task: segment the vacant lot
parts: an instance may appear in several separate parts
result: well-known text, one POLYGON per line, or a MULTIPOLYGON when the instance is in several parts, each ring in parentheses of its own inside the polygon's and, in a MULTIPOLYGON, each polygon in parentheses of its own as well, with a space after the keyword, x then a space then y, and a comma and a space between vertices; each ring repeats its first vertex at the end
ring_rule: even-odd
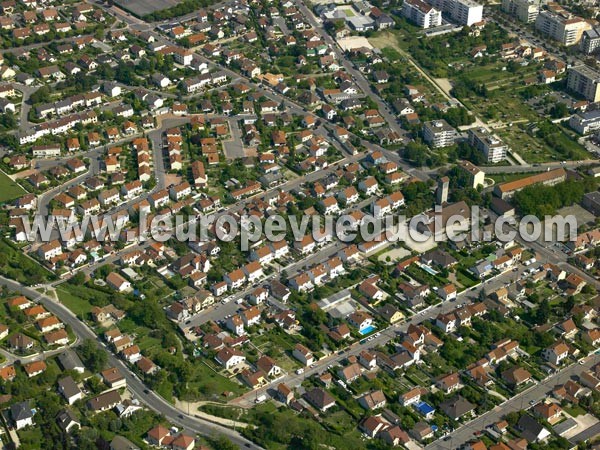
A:
POLYGON ((16 198, 20 196, 25 194, 26 192, 19 184, 15 182, 3 172, 0 171, 0 202, 5 202, 16 198))

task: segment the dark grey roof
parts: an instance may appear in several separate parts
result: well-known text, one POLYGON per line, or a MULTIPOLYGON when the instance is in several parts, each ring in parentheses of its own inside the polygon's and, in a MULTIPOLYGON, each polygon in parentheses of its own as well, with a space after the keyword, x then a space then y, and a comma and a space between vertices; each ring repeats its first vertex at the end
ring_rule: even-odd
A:
POLYGON ((71 376, 68 376, 58 381, 58 385, 60 390, 64 395, 67 399, 71 397, 81 393, 79 388, 71 376))
POLYGON ((85 369, 84 365, 76 353, 70 350, 68 350, 58 355, 58 360, 60 364, 64 370, 72 370, 85 369))
POLYGON ((62 411, 58 414, 56 419, 58 424, 61 428, 61 429, 66 430, 69 426, 70 424, 75 423, 79 424, 78 420, 77 419, 74 414, 69 410, 67 409, 62 411))
POLYGON ((596 39, 600 38, 600 28, 595 28, 591 29, 584 31, 584 34, 590 39, 596 39))
POLYGON ((314 388, 304 394, 304 398, 311 404, 317 408, 322 409, 326 407, 332 403, 335 403, 335 399, 326 391, 320 388, 314 388))
POLYGON ((517 428, 521 433, 523 438, 524 438, 529 442, 535 442, 540 434, 544 428, 539 422, 532 417, 525 413, 519 420, 517 424, 517 428))
POLYGON ((88 401, 88 406, 91 410, 96 411, 102 410, 110 407, 114 406, 121 401, 121 397, 118 390, 110 390, 112 391, 107 391, 93 398, 88 401))
POLYGON ((28 400, 23 402, 14 404, 10 408, 11 417, 14 421, 23 420, 33 417, 33 413, 30 405, 28 400))
POLYGON ((461 395, 440 404, 440 409, 447 415, 452 419, 455 420, 474 410, 476 406, 465 399, 461 395))
POLYGON ((140 448, 127 439, 121 436, 115 436, 110 444, 110 450, 140 450, 140 448))

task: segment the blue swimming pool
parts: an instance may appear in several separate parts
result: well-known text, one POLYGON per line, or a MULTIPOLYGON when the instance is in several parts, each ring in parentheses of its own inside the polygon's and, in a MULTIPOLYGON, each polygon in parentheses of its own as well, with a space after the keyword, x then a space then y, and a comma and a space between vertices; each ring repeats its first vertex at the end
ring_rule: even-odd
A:
POLYGON ((376 326, 372 325, 369 326, 360 331, 359 330, 359 334, 364 335, 362 336, 369 334, 374 331, 376 330, 376 326))
POLYGON ((430 274, 435 276, 436 274, 437 276, 438 272, 434 270, 434 269, 427 265, 423 264, 422 263, 421 268, 430 274))

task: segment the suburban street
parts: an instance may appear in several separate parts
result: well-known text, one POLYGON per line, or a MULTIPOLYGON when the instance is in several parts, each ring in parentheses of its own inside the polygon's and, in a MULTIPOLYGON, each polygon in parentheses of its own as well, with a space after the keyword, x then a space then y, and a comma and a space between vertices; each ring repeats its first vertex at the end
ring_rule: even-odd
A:
POLYGON ((548 377, 541 382, 512 397, 488 412, 478 417, 463 425, 453 432, 448 434, 450 440, 438 440, 425 447, 426 450, 443 450, 459 448, 463 444, 467 442, 473 438, 475 432, 482 431, 488 426, 502 419, 503 416, 511 412, 515 412, 529 407, 531 402, 537 402, 547 397, 548 392, 552 390, 555 385, 559 384, 563 384, 571 378, 585 370, 589 369, 600 362, 600 355, 594 354, 585 359, 583 364, 574 363, 564 368, 557 373, 548 377))
POLYGON ((401 127, 396 117, 391 111, 388 105, 383 101, 379 95, 375 93, 362 73, 354 67, 353 63, 343 54, 341 49, 331 36, 324 29, 322 23, 318 21, 312 11, 306 5, 303 0, 295 0, 295 3, 304 16, 315 30, 317 30, 323 39, 334 51, 338 60, 352 77, 364 94, 368 96, 377 103, 379 112, 393 131, 403 138, 406 143, 409 139, 406 137, 407 131, 401 127))
POLYGON ((127 380, 127 386, 134 396, 147 406, 158 413, 164 415, 166 419, 188 431, 205 436, 225 436, 235 444, 250 449, 260 450, 261 447, 244 438, 237 432, 225 427, 191 415, 184 414, 161 397, 146 388, 137 375, 132 372, 129 367, 114 355, 91 329, 77 318, 71 311, 61 304, 31 288, 26 287, 12 280, 0 276, 0 283, 8 288, 42 304, 46 309, 58 317, 73 330, 80 340, 89 339, 95 342, 99 350, 107 353, 109 366, 117 367, 127 380))
MULTIPOLYGON (((357 356, 364 350, 385 346, 390 341, 407 331, 409 325, 417 325, 433 319, 438 315, 447 313, 462 304, 469 304, 478 300, 478 290, 482 287, 488 292, 492 292, 511 283, 522 277, 527 267, 520 265, 517 271, 508 271, 493 278, 483 285, 460 292, 456 301, 444 302, 432 307, 423 310, 409 317, 404 320, 379 331, 379 333, 362 341, 356 341, 341 352, 333 353, 317 362, 313 366, 305 368, 303 374, 289 373, 266 386, 248 393, 232 401, 236 405, 250 406, 255 398, 267 392, 275 386, 282 382, 289 386, 298 386, 307 378, 313 375, 322 373, 331 366, 336 366, 351 355, 357 356)), ((219 315, 225 312, 221 309, 219 315)), ((238 307, 234 302, 233 306, 238 307)), ((216 313, 213 317, 217 317, 216 313)))

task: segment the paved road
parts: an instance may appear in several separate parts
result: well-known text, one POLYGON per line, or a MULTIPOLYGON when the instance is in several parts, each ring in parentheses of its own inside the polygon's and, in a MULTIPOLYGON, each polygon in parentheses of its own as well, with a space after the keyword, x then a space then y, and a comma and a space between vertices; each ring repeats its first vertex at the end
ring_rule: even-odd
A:
POLYGON ((386 345, 391 340, 395 338, 400 334, 406 332, 410 324, 416 325, 431 319, 442 313, 446 313, 455 308, 460 304, 467 304, 477 300, 475 293, 470 291, 464 291, 458 294, 457 301, 441 303, 437 306, 424 310, 404 321, 381 330, 380 334, 368 341, 363 340, 355 342, 342 353, 334 353, 318 361, 314 366, 305 368, 304 373, 299 375, 294 372, 286 375, 270 385, 264 387, 255 391, 250 392, 232 401, 231 403, 243 405, 250 405, 255 397, 265 393, 275 385, 282 382, 290 386, 298 386, 307 378, 313 375, 323 373, 331 366, 339 365, 343 360, 352 355, 358 355, 363 351, 386 345))
POLYGON ((589 369, 596 364, 600 362, 600 355, 594 354, 586 359, 583 365, 575 363, 565 368, 556 374, 548 377, 544 380, 528 389, 504 402, 500 405, 460 427, 460 428, 449 434, 450 438, 448 441, 437 440, 424 448, 427 450, 441 450, 454 449, 474 438, 474 433, 483 430, 489 425, 501 420, 503 416, 511 412, 515 412, 529 407, 531 402, 537 402, 546 398, 548 393, 555 385, 564 383, 574 376, 579 374, 583 371, 589 369))
MULTIPOLYGON (((504 223, 504 232, 512 231, 516 232, 515 241, 525 247, 530 248, 538 254, 538 261, 545 263, 552 263, 557 265, 568 272, 574 273, 582 277, 588 283, 592 285, 597 289, 600 289, 600 281, 596 279, 578 267, 572 265, 567 262, 568 255, 555 246, 553 242, 545 242, 543 239, 543 233, 537 241, 531 241, 523 239, 519 233, 517 227, 504 223)), ((486 210, 493 223, 498 217, 492 210, 486 210)))
POLYGON ((156 186, 157 190, 165 188, 167 184, 166 181, 166 176, 169 169, 166 162, 166 153, 163 147, 163 132, 172 127, 177 127, 190 122, 190 118, 169 118, 165 119, 161 119, 160 126, 147 134, 148 138, 151 142, 153 154, 154 173, 156 178, 156 186))
MULTIPOLYGON (((194 56, 201 61, 218 68, 226 74, 229 79, 242 81, 255 87, 256 91, 279 104, 283 103, 289 113, 303 115, 310 114, 322 122, 334 127, 335 124, 315 115, 302 106, 272 89, 258 84, 253 80, 243 76, 227 67, 206 57, 201 53, 195 52, 194 56)), ((397 153, 383 148, 360 138, 362 145, 371 150, 380 150, 386 154, 390 160, 397 162, 402 170, 412 173, 420 179, 425 180, 429 178, 424 172, 416 170, 399 157, 397 153)), ((382 115, 388 122, 391 128, 401 136, 406 136, 406 131, 401 128, 395 117, 390 111, 386 103, 379 96, 374 97, 378 104, 382 115)), ((341 61, 349 65, 348 70, 360 84, 368 88, 368 83, 362 74, 349 63, 342 54, 341 61)), ((173 46, 179 45, 158 32, 150 31, 158 43, 173 46)), ((320 29, 324 37, 336 52, 340 51, 339 47, 321 27, 320 29)), ((123 17, 123 11, 115 11, 115 7, 107 9, 129 24, 131 17, 123 17)), ((309 13, 306 19, 316 20, 310 11, 302 4, 302 8, 309 13)), ((182 20, 194 18, 196 13, 183 16, 182 20)), ((187 98, 196 97, 198 93, 183 97, 187 98)), ((359 137, 352 134, 351 137, 359 137)), ((366 94, 370 90, 365 90, 366 94)), ((373 96, 372 92, 368 94, 373 96)))
POLYGON ((372 86, 364 76, 343 53, 342 50, 324 28, 321 22, 318 21, 312 11, 306 5, 303 0, 296 0, 295 3, 301 12, 315 30, 321 35, 323 39, 335 53, 337 59, 346 70, 352 77, 364 94, 369 96, 377 104, 380 115, 385 119, 392 131, 396 132, 400 136, 407 142, 407 131, 401 127, 396 116, 391 111, 388 104, 377 94, 373 90, 372 86))
POLYGON ((196 434, 213 437, 220 435, 224 435, 238 446, 257 450, 261 449, 261 447, 244 438, 237 432, 213 423, 206 420, 186 415, 153 392, 148 390, 138 377, 134 374, 124 362, 117 358, 108 350, 106 346, 90 328, 82 322, 65 306, 34 290, 12 280, 0 276, 0 284, 4 285, 13 291, 21 293, 31 299, 35 299, 49 311, 61 319, 65 324, 70 326, 79 339, 92 339, 98 347, 99 351, 105 351, 108 355, 108 364, 119 369, 126 379, 128 388, 136 398, 153 410, 165 416, 167 420, 176 425, 196 434))
POLYGON ((13 83, 13 87, 17 90, 19 90, 22 94, 19 129, 20 132, 24 132, 29 126, 28 116, 32 106, 29 102, 30 96, 40 88, 37 86, 29 86, 19 83, 13 83))
POLYGON ((528 41, 533 44, 543 47, 548 54, 563 61, 576 64, 584 64, 584 60, 577 55, 567 54, 565 51, 559 50, 558 43, 546 37, 541 37, 541 35, 532 33, 525 24, 518 22, 513 18, 503 13, 496 8, 486 7, 484 9, 484 14, 486 18, 493 21, 501 28, 512 34, 528 41))
POLYGON ((244 143, 242 137, 242 132, 239 125, 240 116, 235 116, 234 118, 228 119, 229 128, 231 133, 231 138, 223 142, 223 148, 224 154, 227 159, 231 159, 242 158, 245 156, 244 143))
POLYGON ((480 169, 484 171, 487 174, 501 174, 505 173, 509 174, 518 173, 543 172, 563 167, 566 168, 572 169, 583 166, 598 164, 600 164, 600 159, 587 159, 589 160, 572 161, 544 163, 543 164, 533 165, 528 164, 519 166, 480 166, 480 169))
POLYGON ((407 331, 409 324, 418 324, 435 318, 438 314, 448 312, 461 304, 478 301, 478 293, 482 288, 487 292, 492 292, 500 288, 509 285, 522 278, 527 267, 519 265, 516 271, 507 271, 492 278, 485 283, 463 291, 458 294, 456 301, 443 303, 437 306, 426 309, 411 317, 407 321, 389 327, 381 331, 381 335, 368 342, 356 342, 346 351, 341 355, 334 354, 318 362, 315 367, 305 369, 304 373, 300 375, 293 373, 288 374, 283 378, 259 390, 248 393, 234 400, 233 403, 245 406, 250 406, 255 396, 264 393, 275 384, 283 382, 291 386, 297 386, 307 377, 317 373, 322 373, 328 366, 338 364, 350 355, 358 355, 361 351, 384 345, 399 334, 407 331))
POLYGON ((73 187, 81 184, 87 179, 99 173, 100 171, 100 158, 106 147, 99 147, 80 155, 89 158, 90 164, 87 171, 70 180, 65 183, 60 185, 45 192, 38 196, 38 214, 45 216, 49 213, 48 205, 53 198, 60 193, 64 192, 73 187))

